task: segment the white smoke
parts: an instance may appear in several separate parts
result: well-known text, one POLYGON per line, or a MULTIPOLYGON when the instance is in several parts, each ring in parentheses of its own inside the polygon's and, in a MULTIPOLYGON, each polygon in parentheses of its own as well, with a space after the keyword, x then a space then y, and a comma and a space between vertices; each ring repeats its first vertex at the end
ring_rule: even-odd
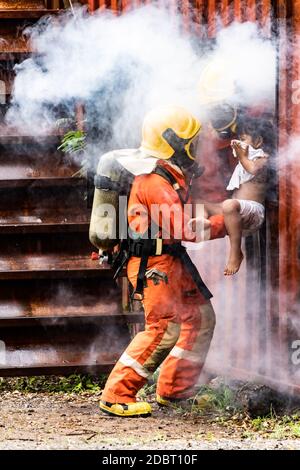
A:
POLYGON ((241 104, 253 106, 253 105, 267 102, 272 106, 275 100, 276 70, 276 52, 274 44, 268 40, 264 40, 261 36, 258 28, 255 23, 248 22, 243 24, 237 23, 233 23, 230 27, 222 29, 217 36, 216 48, 213 56, 228 64, 231 70, 232 78, 235 83, 237 92, 236 100, 241 104))
POLYGON ((83 102, 88 107, 100 110, 95 116, 95 120, 103 121, 93 124, 103 129, 111 128, 110 145, 116 147, 136 146, 139 142, 141 121, 146 111, 158 105, 173 104, 184 106, 197 115, 201 112, 198 91, 199 78, 211 58, 225 60, 234 79, 240 101, 252 104, 266 98, 272 99, 275 85, 275 50, 271 42, 262 38, 256 25, 251 23, 235 24, 220 31, 214 44, 186 34, 183 30, 180 15, 170 17, 170 12, 166 9, 146 6, 117 17, 107 11, 92 15, 87 15, 84 8, 77 9, 75 17, 68 13, 63 14, 59 21, 48 18, 42 19, 38 25, 28 31, 36 55, 26 60, 16 67, 16 76, 13 92, 12 106, 7 115, 8 123, 36 134, 53 127, 59 114, 56 108, 62 104, 71 112, 75 101, 83 102))

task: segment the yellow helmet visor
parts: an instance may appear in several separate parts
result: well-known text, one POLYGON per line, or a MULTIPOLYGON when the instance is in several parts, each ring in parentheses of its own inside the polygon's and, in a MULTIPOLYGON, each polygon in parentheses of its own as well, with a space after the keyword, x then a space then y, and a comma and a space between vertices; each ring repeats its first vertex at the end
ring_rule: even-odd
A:
POLYGON ((185 149, 187 154, 190 159, 195 160, 197 155, 197 147, 199 142, 199 138, 200 128, 198 131, 192 139, 185 145, 185 149))

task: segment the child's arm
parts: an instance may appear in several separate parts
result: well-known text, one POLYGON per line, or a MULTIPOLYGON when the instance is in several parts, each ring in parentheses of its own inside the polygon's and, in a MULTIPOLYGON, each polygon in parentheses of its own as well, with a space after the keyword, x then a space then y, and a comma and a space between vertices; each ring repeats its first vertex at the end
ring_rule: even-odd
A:
POLYGON ((232 144, 232 148, 234 149, 239 160, 242 165, 247 172, 251 174, 256 175, 263 168, 264 168, 268 160, 267 156, 258 158, 255 160, 249 160, 248 155, 248 145, 245 149, 243 147, 239 141, 234 141, 232 144))

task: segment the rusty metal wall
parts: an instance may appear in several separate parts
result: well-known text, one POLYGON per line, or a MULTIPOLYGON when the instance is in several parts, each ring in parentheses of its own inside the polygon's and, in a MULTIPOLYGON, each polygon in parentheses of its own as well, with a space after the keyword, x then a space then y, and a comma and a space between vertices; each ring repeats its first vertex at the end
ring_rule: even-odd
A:
POLYGON ((258 21, 260 25, 264 28, 266 36, 270 36, 270 29, 271 0, 180 0, 182 1, 172 0, 167 1, 159 0, 83 0, 83 3, 88 3, 90 11, 92 12, 99 8, 108 8, 119 13, 126 10, 151 3, 154 4, 160 4, 168 7, 171 12, 181 11, 187 28, 191 27, 191 21, 196 22, 199 26, 199 34, 201 34, 201 29, 209 28, 209 34, 212 38, 216 33, 217 14, 224 26, 234 21, 258 21))
MULTIPOLYGON (((276 41, 279 50, 277 102, 278 138, 279 149, 277 163, 277 191, 266 203, 267 217, 265 226, 258 234, 246 240, 244 248, 248 256, 237 276, 225 279, 222 273, 228 250, 228 241, 222 240, 205 243, 198 253, 194 252, 193 257, 198 263, 203 276, 214 293, 214 305, 217 317, 217 326, 206 369, 207 373, 222 373, 238 378, 258 378, 270 384, 289 386, 290 390, 300 391, 299 371, 292 363, 291 358, 293 341, 299 340, 299 282, 300 278, 299 259, 299 192, 300 160, 295 153, 293 160, 289 160, 290 151, 286 151, 290 141, 300 130, 300 106, 293 104, 293 80, 299 79, 299 40, 295 42, 295 35, 300 33, 300 0, 185 0, 168 2, 170 10, 181 10, 185 30, 194 32, 201 36, 214 38, 218 24, 228 25, 233 21, 256 21, 259 25, 263 35, 276 41), (294 39, 292 48, 290 38, 294 39)), ((127 0, 88 0, 90 11, 100 8, 109 8, 118 12, 150 2, 127 0)))
MULTIPOLYGON (((292 1, 277 0, 277 15, 280 21, 279 61, 279 85, 278 108, 279 136, 279 236, 279 284, 280 288, 279 299, 279 342, 282 362, 287 364, 286 373, 299 387, 300 383, 299 371, 290 357, 290 349, 294 342, 300 340, 300 326, 299 309, 300 293, 299 289, 300 269, 299 263, 300 247, 299 217, 300 213, 300 194, 299 187, 300 165, 299 139, 300 123, 299 93, 300 63, 299 57, 300 19, 300 0, 292 1)), ((286 380, 285 375, 282 380, 286 380)))

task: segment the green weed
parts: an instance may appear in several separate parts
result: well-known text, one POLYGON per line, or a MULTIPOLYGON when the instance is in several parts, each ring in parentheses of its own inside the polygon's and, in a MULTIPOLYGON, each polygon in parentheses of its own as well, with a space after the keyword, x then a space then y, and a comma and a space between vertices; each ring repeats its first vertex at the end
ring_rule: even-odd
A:
POLYGON ((250 423, 250 427, 253 431, 262 435, 268 435, 268 437, 276 439, 295 438, 300 438, 300 417, 297 413, 296 415, 279 417, 275 416, 264 417, 260 417, 253 419, 250 423))
POLYGON ((209 409, 213 411, 222 413, 224 412, 228 412, 232 413, 238 411, 240 407, 236 400, 234 392, 230 388, 225 385, 222 385, 216 389, 211 387, 204 385, 200 387, 194 401, 194 407, 195 411, 199 410, 204 410, 209 409))
POLYGON ((67 377, 55 376, 39 376, 29 377, 7 378, 0 378, 0 392, 10 391, 31 392, 67 393, 80 393, 84 392, 97 393, 101 391, 106 380, 107 376, 103 375, 96 377, 89 375, 73 374, 67 377))

